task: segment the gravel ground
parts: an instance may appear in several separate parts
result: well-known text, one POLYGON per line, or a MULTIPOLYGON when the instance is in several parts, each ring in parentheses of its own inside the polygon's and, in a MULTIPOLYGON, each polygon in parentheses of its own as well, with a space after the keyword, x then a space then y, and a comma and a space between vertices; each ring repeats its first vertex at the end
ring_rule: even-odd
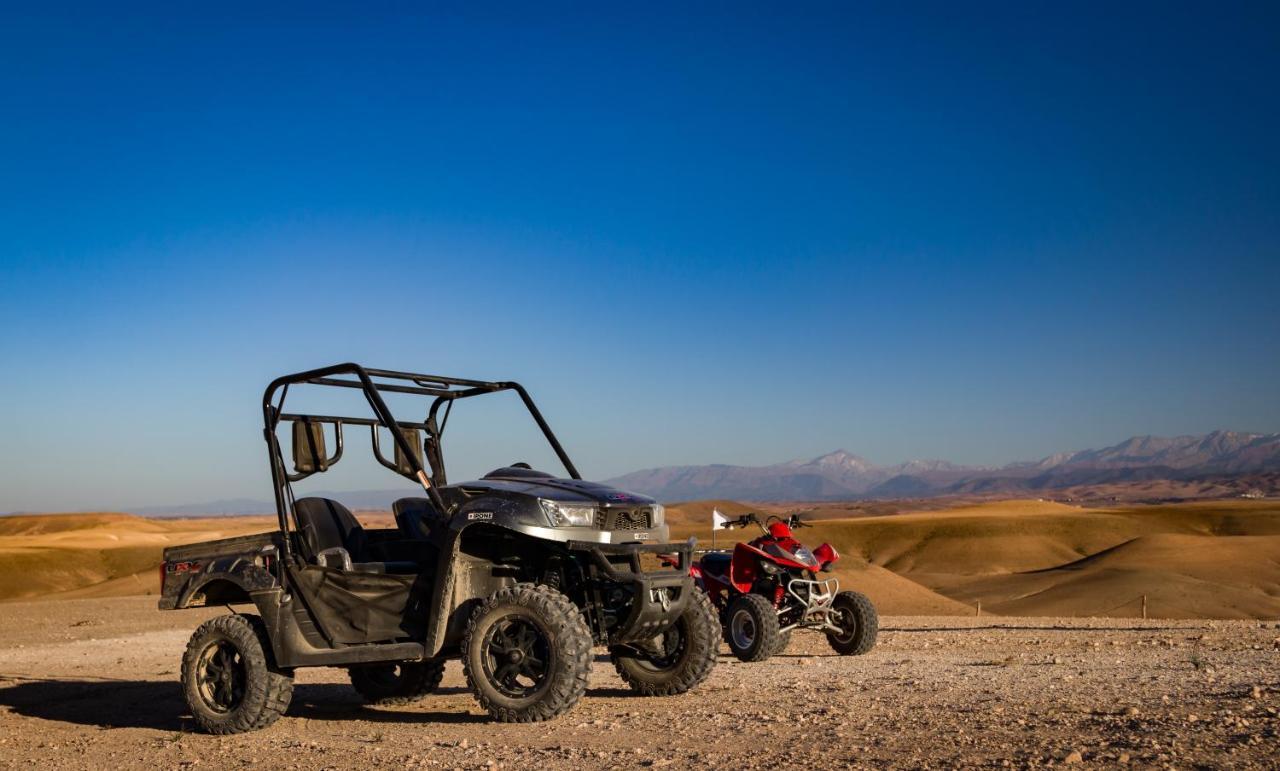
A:
POLYGON ((339 670, 302 670, 289 714, 259 733, 217 738, 191 732, 177 683, 177 665, 188 634, 209 611, 158 613, 151 597, 0 604, 0 768, 239 768, 255 765, 274 768, 685 768, 866 767, 870 768, 1088 766, 1280 768, 1280 624, 1252 622, 1020 618, 888 617, 875 651, 856 659, 833 656, 820 636, 798 632, 788 652, 761 664, 741 664, 724 653, 709 682, 686 696, 664 699, 631 697, 604 656, 597 658, 587 695, 572 712, 551 724, 513 725, 491 723, 464 688, 460 664, 451 661, 441 690, 413 707, 363 707, 339 670))

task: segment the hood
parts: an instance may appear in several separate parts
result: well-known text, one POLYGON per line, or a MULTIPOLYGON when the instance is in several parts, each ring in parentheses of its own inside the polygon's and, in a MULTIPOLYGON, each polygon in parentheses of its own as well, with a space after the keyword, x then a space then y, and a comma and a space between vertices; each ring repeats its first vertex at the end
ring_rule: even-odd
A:
POLYGON ((490 473, 480 480, 465 482, 450 486, 473 491, 486 490, 503 493, 523 494, 551 500, 571 502, 578 501, 589 501, 601 504, 618 505, 649 505, 657 502, 652 498, 622 490, 604 484, 582 480, 559 478, 527 469, 515 468, 503 468, 490 473))

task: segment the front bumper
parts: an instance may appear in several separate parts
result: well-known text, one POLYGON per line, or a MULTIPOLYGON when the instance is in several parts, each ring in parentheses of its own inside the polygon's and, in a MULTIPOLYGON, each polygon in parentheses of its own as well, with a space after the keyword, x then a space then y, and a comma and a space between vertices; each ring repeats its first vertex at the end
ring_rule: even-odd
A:
POLYGON ((836 578, 817 580, 793 579, 788 583, 787 591, 798 603, 802 610, 799 618, 793 623, 785 625, 780 630, 785 632, 798 627, 840 632, 841 628, 832 619, 833 602, 839 590, 839 584, 836 578), (803 594, 796 590, 802 587, 806 590, 803 594))
POLYGON ((590 555, 593 575, 601 583, 622 584, 633 590, 628 616, 609 628, 607 643, 613 645, 648 640, 669 628, 683 613, 690 601, 692 592, 698 591, 690 574, 693 549, 697 539, 691 538, 683 543, 627 544, 606 544, 578 541, 568 543, 572 550, 590 555), (641 562, 646 555, 667 555, 677 564, 667 569, 645 570, 641 562))
POLYGON ((538 539, 567 543, 573 548, 637 543, 638 542, 658 542, 642 544, 646 546, 658 546, 669 551, 677 545, 663 543, 668 535, 668 528, 665 524, 642 530, 603 530, 592 527, 554 527, 514 523, 503 526, 538 539))

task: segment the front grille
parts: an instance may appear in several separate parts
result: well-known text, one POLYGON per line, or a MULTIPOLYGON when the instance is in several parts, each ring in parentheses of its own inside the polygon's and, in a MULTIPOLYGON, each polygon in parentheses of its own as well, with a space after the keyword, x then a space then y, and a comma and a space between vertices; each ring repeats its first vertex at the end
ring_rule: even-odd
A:
POLYGON ((600 513, 609 519, 604 529, 628 531, 646 530, 651 527, 651 511, 647 508, 638 508, 634 509, 613 509, 600 513))

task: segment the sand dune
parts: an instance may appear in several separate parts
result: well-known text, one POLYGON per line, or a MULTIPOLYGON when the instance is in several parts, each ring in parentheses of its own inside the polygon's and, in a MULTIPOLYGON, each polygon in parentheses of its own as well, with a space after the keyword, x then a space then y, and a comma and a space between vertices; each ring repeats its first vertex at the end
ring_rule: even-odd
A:
POLYGON ((85 597, 149 594, 158 591, 158 564, 164 547, 268 530, 274 525, 274 517, 250 517, 173 520, 149 519, 117 513, 0 517, 0 600, 50 596, 85 597))
POLYGON ((1150 612, 1163 617, 1280 618, 1280 536, 1218 536, 1169 534, 1138 537, 1097 554, 1053 569, 975 579, 954 578, 934 582, 946 594, 970 603, 980 600, 995 613, 1023 615, 1029 612, 1055 612, 1064 615, 1134 615, 1134 598, 1147 594, 1150 612))
MULTIPOLYGON (((979 601, 984 611, 1012 615, 1138 615, 1144 593, 1152 616, 1176 618, 1280 618, 1280 504, 1275 501, 1220 501, 1091 510, 1053 502, 1015 500, 961 505, 947 510, 817 521, 799 537, 812 544, 830 541, 844 556, 839 573, 852 585, 865 580, 869 596, 902 612, 927 613, 926 605, 963 604, 971 613, 979 601), (893 581, 854 568, 859 564, 882 569, 893 581), (925 591, 904 591, 906 583, 925 591)), ((705 544, 711 535, 706 524, 674 528, 682 535, 695 534, 705 544)), ((754 537, 752 532, 718 533, 722 543, 754 537)))
MULTIPOLYGON (((891 514, 891 506, 822 505, 822 517, 798 535, 811 546, 830 541, 843 556, 835 573, 843 586, 866 592, 886 614, 966 614, 980 601, 985 612, 1014 615, 1137 615, 1139 596, 1147 595, 1150 614, 1157 617, 1280 618, 1280 501, 1219 501, 1092 510, 1048 501, 1014 501, 957 504, 947 509, 891 514)), ((157 567, 163 547, 274 529, 274 517, 148 519, 117 513, 0 517, 0 600, 37 597, 90 598, 153 593, 159 589, 157 567)), ((710 546, 710 515, 715 508, 731 517, 761 508, 732 501, 705 501, 668 507, 673 539, 697 535, 703 548, 710 546)), ((756 536, 751 531, 721 531, 715 536, 720 547, 756 536)), ((392 523, 387 514, 360 513, 368 526, 385 527, 392 523)), ((761 513, 781 513, 802 507, 779 503, 761 513)))

